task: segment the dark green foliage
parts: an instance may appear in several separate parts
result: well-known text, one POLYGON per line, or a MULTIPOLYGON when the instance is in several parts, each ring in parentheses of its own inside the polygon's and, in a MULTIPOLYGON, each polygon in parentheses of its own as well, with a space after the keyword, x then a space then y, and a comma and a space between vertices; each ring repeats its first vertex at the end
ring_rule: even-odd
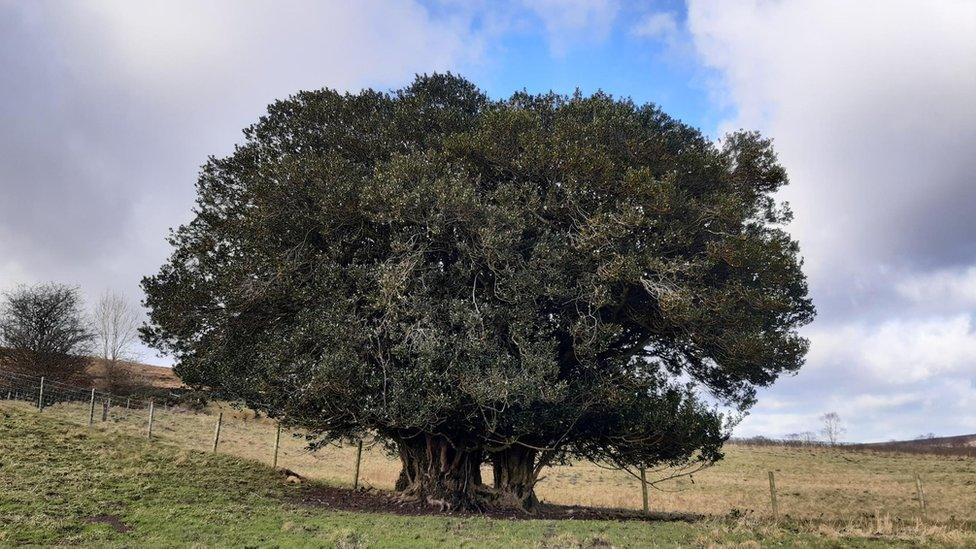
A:
POLYGON ((198 411, 205 410, 209 404, 213 394, 209 391, 181 388, 166 388, 136 385, 125 386, 118 395, 137 399, 147 403, 151 400, 158 406, 176 406, 187 410, 198 411))
POLYGON ((393 94, 306 92, 273 104, 230 157, 210 159, 200 175, 195 219, 172 234, 173 255, 157 275, 144 279, 151 322, 142 330, 146 343, 178 357, 177 371, 187 383, 210 387, 319 434, 322 441, 374 431, 403 452, 423 437, 429 450, 458 452, 453 461, 529 462, 530 472, 555 459, 577 456, 635 466, 714 461, 727 434, 720 414, 700 401, 700 389, 741 410, 752 404, 756 388, 800 367, 808 344, 795 331, 814 317, 795 242, 780 228, 790 215, 770 195, 787 182, 768 141, 751 132, 732 135, 720 147, 651 105, 640 106, 599 94, 590 97, 516 94, 506 101, 491 101, 469 82, 450 75, 433 75, 393 94))

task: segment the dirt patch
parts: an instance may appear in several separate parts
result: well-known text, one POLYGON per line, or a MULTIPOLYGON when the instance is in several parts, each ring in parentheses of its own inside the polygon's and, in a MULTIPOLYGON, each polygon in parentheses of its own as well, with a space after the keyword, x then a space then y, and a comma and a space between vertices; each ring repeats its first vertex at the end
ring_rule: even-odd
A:
POLYGON ((392 514, 414 516, 484 517, 504 519, 531 520, 596 520, 619 521, 681 521, 690 522, 700 519, 699 515, 671 513, 653 513, 645 514, 633 510, 544 504, 532 514, 524 514, 513 510, 493 509, 481 513, 473 512, 444 512, 416 503, 405 503, 397 501, 391 493, 378 490, 354 490, 317 484, 306 484, 292 496, 300 505, 343 511, 392 514))
POLYGON ((122 533, 130 531, 131 527, 123 523, 119 517, 112 515, 103 514, 94 516, 87 519, 85 522, 97 524, 106 524, 112 527, 117 532, 122 533))

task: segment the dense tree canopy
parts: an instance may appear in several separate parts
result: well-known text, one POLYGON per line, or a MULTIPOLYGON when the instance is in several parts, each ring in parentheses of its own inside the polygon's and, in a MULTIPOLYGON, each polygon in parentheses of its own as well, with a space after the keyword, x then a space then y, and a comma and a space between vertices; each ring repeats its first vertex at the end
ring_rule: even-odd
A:
POLYGON ((143 280, 151 319, 142 332, 148 344, 177 356, 177 371, 188 383, 207 386, 316 434, 320 442, 373 434, 401 456, 404 467, 397 487, 402 495, 445 506, 534 505, 533 487, 541 467, 564 458, 587 458, 628 467, 714 462, 727 435, 721 414, 701 400, 703 390, 726 405, 747 409, 759 388, 800 367, 808 344, 795 331, 814 317, 796 244, 782 228, 790 214, 771 195, 788 180, 768 141, 753 133, 734 133, 719 145, 656 108, 606 96, 515 95, 504 101, 492 101, 469 82, 451 75, 432 75, 394 93, 307 91, 273 104, 230 156, 210 159, 200 174, 195 218, 171 235, 173 255, 157 274, 143 280), (494 465, 494 486, 484 486, 479 468, 484 462, 494 465))

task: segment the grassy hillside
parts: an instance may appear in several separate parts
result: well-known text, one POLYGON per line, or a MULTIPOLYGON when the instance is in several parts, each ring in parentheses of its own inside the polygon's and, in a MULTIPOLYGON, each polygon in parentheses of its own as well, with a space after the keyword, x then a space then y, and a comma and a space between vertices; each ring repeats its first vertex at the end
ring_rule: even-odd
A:
MULTIPOLYGON (((0 544, 68 544, 185 546, 196 543, 204 545, 365 546, 385 547, 426 546, 433 544, 482 546, 521 545, 639 545, 651 538, 667 544, 693 543, 703 528, 683 523, 612 523, 525 521, 496 521, 479 518, 408 517, 331 512, 290 502, 303 487, 289 484, 267 467, 229 456, 185 450, 125 435, 75 426, 13 406, 0 404, 0 544)), ((730 534, 731 539, 746 537, 740 534, 730 534)))
MULTIPOLYGON (((684 522, 625 522, 525 520, 499 520, 476 517, 418 517, 338 511, 300 503, 297 498, 309 485, 291 485, 265 465, 231 456, 181 448, 161 440, 150 442, 107 423, 90 428, 71 423, 51 410, 39 414, 23 403, 0 402, 0 544, 59 544, 185 546, 196 543, 206 546, 358 546, 381 547, 426 546, 619 546, 736 544, 753 540, 764 544, 851 545, 976 544, 972 525, 901 524, 884 514, 864 521, 854 517, 846 521, 788 519, 776 525, 758 516, 736 514, 684 522)), ((576 487, 600 492, 601 485, 576 487)))
MULTIPOLYGON (((768 470, 776 473, 780 513, 797 519, 828 520, 844 524, 850 521, 873 521, 877 513, 899 524, 912 524, 921 516, 914 478, 919 473, 925 490, 927 507, 925 517, 930 524, 976 523, 976 459, 957 456, 870 452, 836 448, 728 445, 725 461, 690 478, 681 478, 662 485, 662 490, 651 490, 651 508, 656 511, 724 516, 732 514, 765 519, 770 517, 768 470)), ((624 473, 584 463, 547 469, 537 491, 544 501, 560 504, 641 509, 641 495, 638 481, 624 473)), ((335 484, 352 482, 355 463, 355 447, 328 447, 316 452, 305 451, 305 439, 284 433, 278 463, 308 477, 335 484)), ((224 407, 219 451, 270 464, 276 426, 265 418, 256 418, 252 412, 224 407)), ((157 407, 154 434, 161 439, 185 448, 205 451, 211 449, 217 407, 200 414, 157 407)), ((366 448, 361 477, 364 484, 381 489, 391 489, 399 471, 399 462, 377 448, 366 448)), ((100 428, 144 436, 147 421, 146 410, 125 411, 117 402, 106 423, 98 423, 100 428)), ((43 414, 85 424, 89 413, 86 403, 52 405, 43 414)), ((490 469, 483 472, 490 479, 490 469)))
MULTIPOLYGON (((116 363, 115 379, 125 385, 126 390, 173 389, 183 387, 182 381, 171 368, 123 360, 116 363)), ((85 359, 87 366, 66 380, 64 375, 58 376, 58 380, 67 381, 82 387, 93 387, 101 391, 110 389, 110 363, 102 358, 90 357, 85 359)), ((0 372, 15 373, 33 377, 43 375, 30 368, 17 366, 7 349, 0 347, 0 372)))
POLYGON ((872 443, 855 445, 855 447, 872 450, 894 452, 939 454, 949 456, 955 455, 976 458, 976 434, 945 437, 924 438, 912 440, 872 443))
MULTIPOLYGON (((170 368, 129 361, 119 361, 116 366, 119 370, 118 377, 125 380, 126 384, 135 387, 148 387, 164 389, 172 389, 182 387, 183 383, 170 368)), ((108 374, 109 362, 98 358, 93 358, 85 373, 89 380, 86 385, 95 387, 100 390, 108 389, 108 374)))

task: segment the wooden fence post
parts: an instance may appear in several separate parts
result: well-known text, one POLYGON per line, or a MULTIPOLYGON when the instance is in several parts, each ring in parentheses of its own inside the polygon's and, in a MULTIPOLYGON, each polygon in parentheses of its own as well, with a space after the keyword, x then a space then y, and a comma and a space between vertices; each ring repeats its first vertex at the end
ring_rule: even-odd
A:
POLYGON ((127 397, 126 400, 126 404, 125 408, 126 412, 126 416, 128 416, 130 409, 130 401, 131 397, 127 397))
POLYGON ((914 474, 916 486, 917 496, 919 503, 920 509, 924 518, 926 511, 926 505, 924 493, 919 475, 916 470, 914 474))
POLYGON ((43 397, 45 377, 43 375, 40 380, 40 384, 38 398, 38 411, 43 411, 43 397))
POLYGON ((94 387, 91 391, 90 402, 90 410, 88 424, 90 428, 93 424, 94 418, 95 396, 95 391, 94 387))
POLYGON ((649 514, 648 496, 648 492, 646 478, 646 472, 645 467, 642 466, 640 469, 640 478, 641 482, 642 496, 643 510, 644 514, 649 514))
POLYGON ((776 489, 773 470, 768 472, 770 493, 772 510, 774 521, 778 520, 778 505, 777 500, 776 489))
POLYGON ((360 472, 360 468, 363 443, 361 438, 358 443, 357 449, 357 453, 355 469, 354 482, 354 490, 358 488, 360 472))
POLYGON ((279 451, 279 446, 281 430, 281 425, 279 422, 277 425, 275 438, 274 440, 273 459, 272 468, 275 469, 277 468, 278 457, 279 451))
POLYGON ((150 399, 149 408, 148 434, 148 439, 152 441, 152 435, 154 416, 154 401, 150 399))
POLYGON ((108 413, 108 403, 107 401, 103 401, 102 406, 102 417, 101 421, 103 422, 107 421, 108 413))
POLYGON ((222 411, 218 415, 217 421, 215 427, 214 434, 212 451, 216 453, 221 429, 222 419, 222 411))

